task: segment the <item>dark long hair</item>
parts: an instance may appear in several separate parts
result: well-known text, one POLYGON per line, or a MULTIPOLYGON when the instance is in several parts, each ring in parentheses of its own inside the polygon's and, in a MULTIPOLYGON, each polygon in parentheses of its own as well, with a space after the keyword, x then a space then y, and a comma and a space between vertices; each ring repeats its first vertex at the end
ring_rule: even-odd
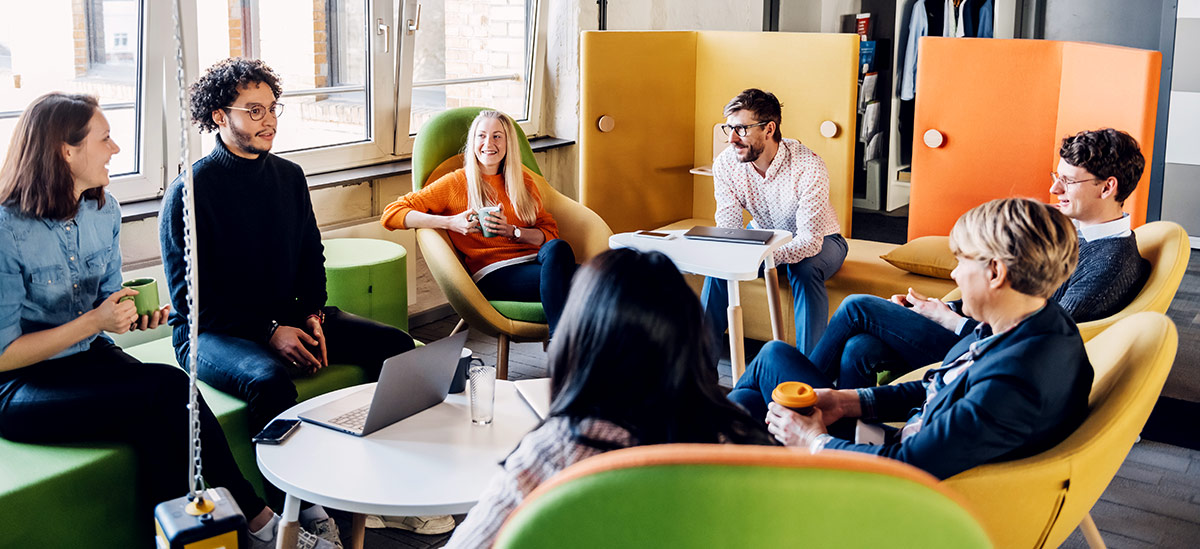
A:
MULTIPOLYGON (((89 133, 89 122, 99 108, 98 100, 94 96, 53 92, 39 97, 27 107, 18 120, 5 161, 0 171, 0 204, 14 206, 29 217, 63 220, 72 218, 77 213, 79 204, 75 197, 75 183, 68 164, 62 153, 62 145, 79 146, 89 133)), ((93 188, 84 192, 82 198, 96 200, 100 208, 105 204, 104 188, 93 188)))
MULTIPOLYGON (((627 248, 607 251, 588 262, 576 276, 560 324, 548 351, 553 400, 549 415, 569 417, 575 434, 580 420, 587 418, 604 419, 629 430, 637 444, 686 442, 713 443, 722 441, 771 444, 765 428, 729 400, 717 389, 716 366, 699 301, 670 260, 660 252, 642 253, 627 248)), ((608 450, 604 444, 577 436, 580 442, 608 450)))

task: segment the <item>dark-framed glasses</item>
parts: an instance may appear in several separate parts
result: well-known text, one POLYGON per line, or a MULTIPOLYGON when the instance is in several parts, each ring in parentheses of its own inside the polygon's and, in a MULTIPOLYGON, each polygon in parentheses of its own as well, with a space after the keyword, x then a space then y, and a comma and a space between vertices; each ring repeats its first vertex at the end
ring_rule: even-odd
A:
POLYGON ((723 132, 726 136, 730 136, 732 132, 735 133, 740 137, 744 137, 749 129, 756 127, 763 126, 769 123, 771 121, 764 121, 758 123, 747 125, 738 125, 722 124, 720 127, 723 132))
POLYGON ((1056 172, 1051 172, 1052 183, 1061 183, 1064 187, 1076 184, 1092 181, 1100 181, 1100 179, 1096 178, 1076 180, 1069 179, 1062 176, 1056 172))
POLYGON ((226 109, 238 110, 247 112, 252 121, 261 121, 269 111, 277 118, 283 114, 284 103, 272 103, 270 107, 265 107, 257 104, 247 108, 232 106, 227 106, 226 109))

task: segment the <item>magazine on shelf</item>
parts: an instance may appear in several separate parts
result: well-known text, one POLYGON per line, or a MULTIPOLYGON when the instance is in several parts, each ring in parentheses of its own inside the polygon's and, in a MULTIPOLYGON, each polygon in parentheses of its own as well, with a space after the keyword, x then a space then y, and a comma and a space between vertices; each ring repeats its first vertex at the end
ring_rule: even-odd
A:
POLYGON ((871 101, 866 106, 862 119, 859 140, 860 142, 867 143, 872 136, 880 131, 880 115, 881 103, 877 101, 871 101))
POLYGON ((865 74, 875 72, 875 62, 876 42, 872 41, 862 41, 860 44, 860 60, 859 62, 860 74, 865 74))
POLYGON ((876 99, 877 72, 864 74, 859 92, 858 112, 862 113, 869 102, 876 99))

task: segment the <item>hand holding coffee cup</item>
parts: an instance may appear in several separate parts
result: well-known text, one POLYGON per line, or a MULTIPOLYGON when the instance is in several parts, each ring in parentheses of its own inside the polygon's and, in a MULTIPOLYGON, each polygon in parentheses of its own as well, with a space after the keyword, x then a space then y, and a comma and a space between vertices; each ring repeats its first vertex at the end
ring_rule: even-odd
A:
POLYGON ((818 401, 818 397, 815 391, 810 385, 800 382, 782 382, 771 392, 773 401, 802 415, 811 416, 818 401))
POLYGON ((474 210, 480 224, 480 229, 483 236, 489 238, 498 236, 498 233, 491 229, 489 226, 495 227, 501 219, 498 215, 501 209, 500 205, 495 205, 478 208, 474 210))
POLYGON ((119 301, 133 301, 136 311, 137 317, 129 328, 133 329, 154 329, 159 325, 165 323, 168 315, 169 305, 165 307, 160 307, 158 288, 156 279, 147 277, 127 281, 122 284, 123 288, 137 291, 136 295, 122 297, 119 301))

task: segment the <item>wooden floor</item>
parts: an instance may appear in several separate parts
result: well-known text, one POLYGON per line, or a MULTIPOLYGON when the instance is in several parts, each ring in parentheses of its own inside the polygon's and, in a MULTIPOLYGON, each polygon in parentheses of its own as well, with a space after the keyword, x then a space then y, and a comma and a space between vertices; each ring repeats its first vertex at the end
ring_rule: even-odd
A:
MULTIPOLYGON (((1108 546, 1114 548, 1168 547, 1173 548, 1200 548, 1200 451, 1143 440, 1134 447, 1117 475, 1093 510, 1092 515, 1108 546)), ((510 380, 547 377, 546 356, 540 343, 512 344, 510 356, 510 380)), ((442 547, 449 535, 422 536, 398 530, 384 530, 367 530, 366 547, 376 549, 442 547)), ((424 322, 411 330, 413 336, 426 342, 447 337, 459 318, 452 313, 432 320, 427 312, 424 322)), ((496 361, 496 339, 472 332, 466 345, 489 365, 496 361)), ((722 386, 730 387, 729 362, 725 358, 719 366, 722 386)), ((1077 530, 1062 547, 1087 547, 1082 536, 1077 530)), ((343 530, 348 531, 348 518, 333 512, 343 530)), ((748 345, 747 354, 752 357, 758 348, 748 345)))

